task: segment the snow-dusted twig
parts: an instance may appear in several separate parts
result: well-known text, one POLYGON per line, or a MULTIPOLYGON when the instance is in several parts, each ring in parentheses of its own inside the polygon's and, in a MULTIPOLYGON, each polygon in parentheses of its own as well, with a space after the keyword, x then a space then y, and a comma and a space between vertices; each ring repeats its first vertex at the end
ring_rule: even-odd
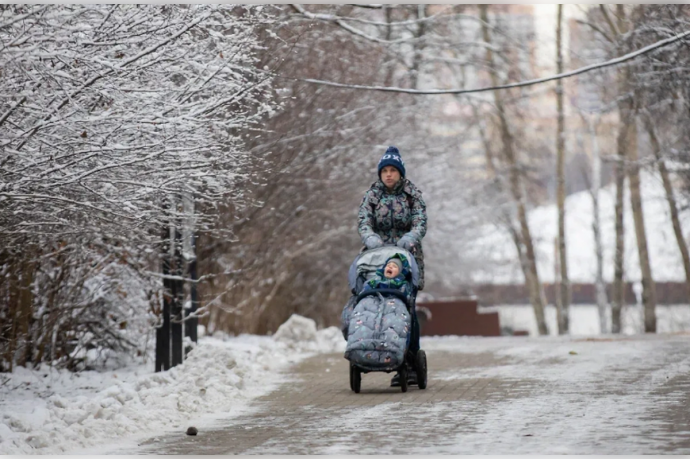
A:
POLYGON ((348 24, 342 19, 333 15, 311 13, 307 11, 299 4, 291 4, 293 8, 307 19, 319 20, 331 22, 355 35, 370 41, 382 44, 395 44, 408 42, 415 39, 414 37, 395 40, 387 40, 367 34, 367 33, 348 24))
POLYGON ((390 23, 359 18, 324 14, 309 13, 300 5, 293 5, 299 7, 298 12, 304 17, 311 19, 317 19, 329 22, 341 21, 352 22, 383 27, 396 27, 416 25, 422 23, 435 21, 440 18, 447 19, 451 19, 459 17, 480 21, 480 19, 475 16, 460 13, 454 14, 445 14, 449 8, 444 9, 432 15, 421 18, 404 21, 390 22, 390 23))
POLYGON ((51 6, 49 5, 45 5, 40 7, 36 8, 29 13, 22 15, 17 16, 9 21, 0 24, 0 30, 1 30, 10 26, 31 16, 39 13, 45 10, 51 6))

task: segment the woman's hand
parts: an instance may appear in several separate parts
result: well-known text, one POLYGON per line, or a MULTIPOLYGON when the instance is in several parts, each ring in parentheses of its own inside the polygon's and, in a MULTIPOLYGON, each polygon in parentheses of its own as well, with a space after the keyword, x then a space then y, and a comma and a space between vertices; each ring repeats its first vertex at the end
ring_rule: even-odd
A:
POLYGON ((379 235, 375 234, 371 234, 364 239, 364 243, 369 250, 375 249, 384 246, 383 241, 379 235))
POLYGON ((407 233, 401 237, 397 242, 397 246, 409 251, 412 252, 417 244, 417 238, 411 233, 407 233))

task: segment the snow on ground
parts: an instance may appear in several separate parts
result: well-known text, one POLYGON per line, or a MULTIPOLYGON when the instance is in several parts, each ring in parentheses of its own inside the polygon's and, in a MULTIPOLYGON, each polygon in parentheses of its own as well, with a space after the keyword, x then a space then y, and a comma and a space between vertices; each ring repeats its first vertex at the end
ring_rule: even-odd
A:
MULTIPOLYGON (((538 336, 538 329, 532 305, 498 305, 478 308, 480 313, 498 312, 500 327, 514 331, 527 331, 530 336, 538 336)), ((672 333, 690 331, 690 305, 656 305, 657 333, 672 333)), ((600 334, 598 310, 596 305, 577 304, 569 307, 569 331, 571 336, 591 336, 600 334)), ((621 315, 622 334, 627 335, 640 334, 644 333, 643 307, 639 304, 623 307, 621 315)), ((556 307, 549 305, 545 309, 545 317, 548 331, 550 335, 557 335, 556 307)), ((611 312, 609 307, 607 311, 607 330, 611 330, 611 312)))
MULTIPOLYGON (((583 454, 660 453, 661 448, 688 436, 690 432, 687 425, 679 425, 670 415, 675 406, 680 414, 687 387, 671 390, 665 385, 675 377, 685 377, 690 371, 690 356, 686 354, 687 335, 638 335, 633 337, 612 336, 586 339, 569 337, 507 338, 437 337, 422 339, 422 345, 432 356, 434 351, 464 352, 468 353, 491 352, 497 356, 510 358, 509 363, 446 371, 433 375, 433 380, 454 381, 472 379, 493 379, 505 381, 532 380, 538 390, 501 400, 476 402, 455 402, 439 408, 433 416, 434 420, 451 417, 458 423, 467 418, 472 421, 467 428, 459 429, 455 438, 446 439, 432 451, 424 450, 424 454, 583 454), (492 434, 501 431, 500 437, 492 434)), ((413 449, 409 453, 423 453, 413 449)))
MULTIPOLYGON (((422 337, 421 346, 426 350, 430 367, 428 389, 422 392, 414 388, 404 394, 387 388, 389 376, 384 374, 366 374, 362 394, 351 394, 340 380, 332 395, 343 394, 344 404, 334 406, 322 400, 301 409, 317 416, 306 416, 294 409, 294 423, 286 428, 289 432, 261 438, 247 450, 238 450, 242 454, 422 454, 426 455, 455 454, 690 454, 690 428, 687 422, 687 407, 690 384, 690 356, 687 351, 689 340, 688 334, 583 337, 561 336, 531 337, 422 337)), ((279 400, 267 408, 266 416, 282 409, 279 400)), ((262 429, 251 419, 247 419, 248 427, 262 429)), ((235 425, 227 432, 238 432, 235 425)))
POLYGON ((269 392, 283 380, 280 370, 316 352, 344 352, 345 342, 339 329, 332 327, 317 331, 314 321, 298 316, 293 316, 272 336, 243 335, 232 337, 222 334, 201 338, 184 363, 166 372, 154 373, 154 363, 134 364, 116 370, 73 373, 43 365, 38 369, 30 370, 20 367, 10 374, 0 374, 0 455, 15 454, 57 454, 81 450, 115 441, 121 446, 167 431, 176 430, 183 432, 191 425, 202 428, 220 418, 235 415, 248 410, 250 400, 269 392))
MULTIPOLYGON (((684 282, 685 276, 682 261, 674 235, 664 189, 659 175, 642 171, 641 181, 645 227, 647 236, 653 277, 657 282, 684 282)), ((593 204, 589 191, 582 191, 566 197, 566 230, 568 269, 571 282, 584 283, 594 283, 596 272, 595 244, 592 227, 593 219, 593 204)), ((484 236, 465 253, 468 258, 486 260, 482 269, 473 270, 470 280, 477 283, 511 284, 524 282, 511 237, 504 229, 489 225, 483 232, 484 236)), ((554 282, 554 244, 557 234, 557 210, 554 204, 536 208, 530 211, 528 216, 530 228, 535 244, 540 281, 548 283, 554 282)), ((599 190, 599 206, 604 262, 603 276, 606 281, 611 282, 614 274, 613 261, 615 245, 614 209, 615 187, 611 184, 599 190)), ((641 280, 634 224, 630 205, 629 186, 626 180, 624 202, 624 218, 625 236, 624 265, 626 281, 637 281, 641 280)), ((681 227, 687 230, 690 226, 690 211, 680 212, 681 227)))

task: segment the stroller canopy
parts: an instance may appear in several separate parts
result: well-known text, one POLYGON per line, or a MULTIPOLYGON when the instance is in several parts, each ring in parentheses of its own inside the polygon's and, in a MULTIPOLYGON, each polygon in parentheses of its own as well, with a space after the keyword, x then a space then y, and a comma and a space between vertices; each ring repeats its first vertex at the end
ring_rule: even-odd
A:
POLYGON ((411 282, 416 289, 419 283, 419 269, 413 255, 408 251, 402 248, 395 246, 384 246, 379 248, 366 251, 358 255, 351 265, 349 269, 348 277, 349 287, 354 290, 357 288, 357 279, 360 275, 364 275, 365 281, 370 279, 374 276, 377 269, 381 268, 384 263, 391 257, 396 254, 400 254, 405 256, 410 264, 411 276, 411 282))

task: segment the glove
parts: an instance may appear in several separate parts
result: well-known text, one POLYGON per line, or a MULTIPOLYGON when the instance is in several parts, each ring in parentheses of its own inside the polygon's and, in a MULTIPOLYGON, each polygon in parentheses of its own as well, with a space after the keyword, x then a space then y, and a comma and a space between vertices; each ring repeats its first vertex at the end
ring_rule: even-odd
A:
POLYGON ((369 250, 378 248, 384 246, 383 241, 379 235, 375 234, 372 234, 364 238, 364 243, 369 250))
POLYGON ((417 238, 411 233, 407 233, 401 237, 397 242, 397 246, 409 251, 412 252, 417 244, 417 238))

